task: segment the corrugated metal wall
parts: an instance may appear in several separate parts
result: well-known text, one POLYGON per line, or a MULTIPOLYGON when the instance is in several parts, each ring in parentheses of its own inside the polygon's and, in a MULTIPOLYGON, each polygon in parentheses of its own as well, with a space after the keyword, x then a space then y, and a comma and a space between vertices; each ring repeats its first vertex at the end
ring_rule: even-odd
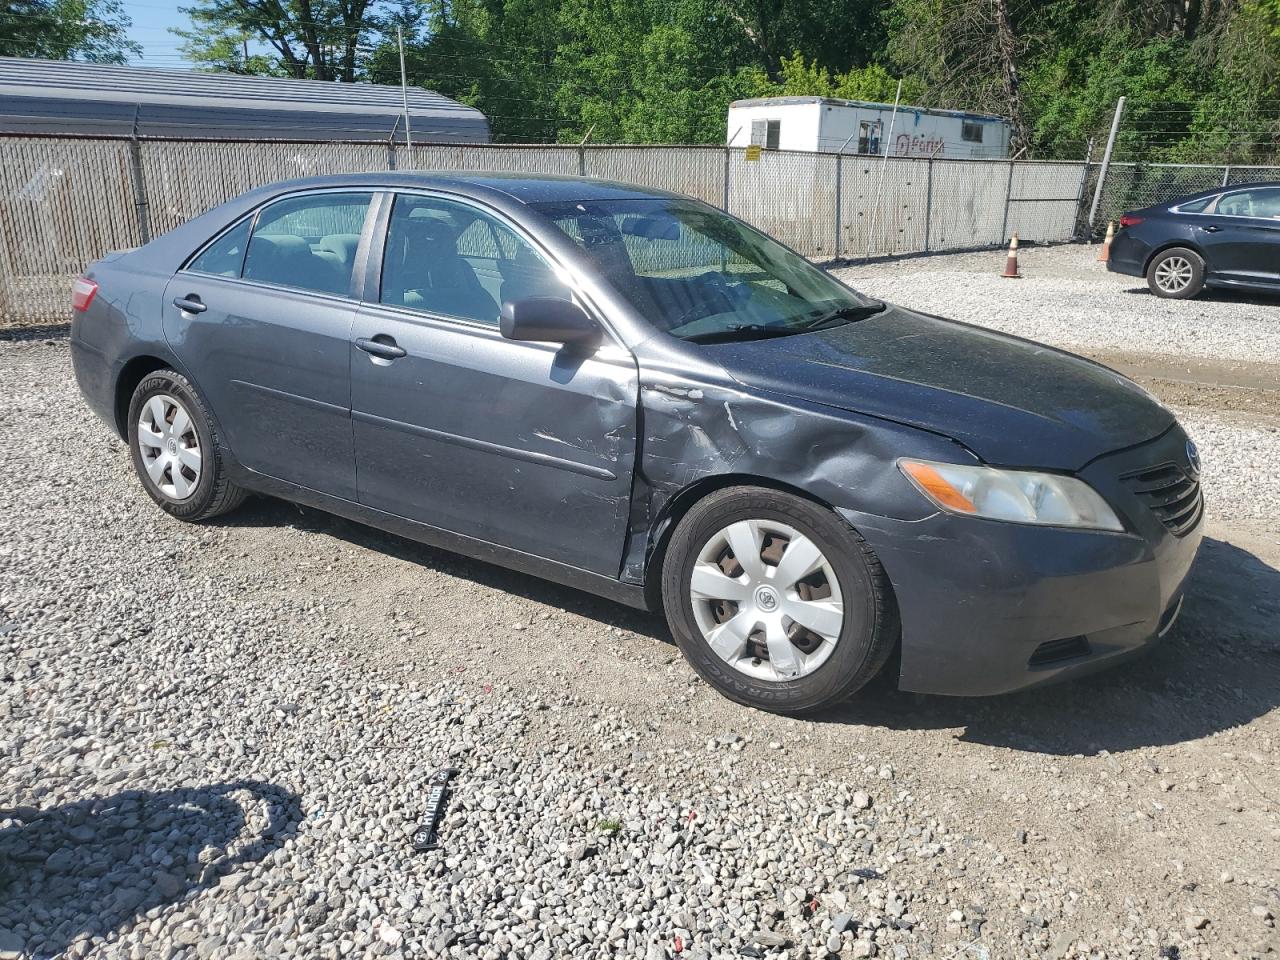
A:
POLYGON ((1074 234, 1085 167, 1083 163, 895 159, 770 151, 748 161, 744 150, 709 147, 417 145, 410 151, 385 144, 194 141, 0 137, 0 325, 16 326, 66 322, 70 280, 105 252, 140 244, 143 218, 154 236, 253 187, 291 178, 338 172, 417 169, 533 172, 603 177, 690 195, 736 214, 815 260, 827 260, 999 245, 1015 230, 1025 239, 1063 242, 1074 234))

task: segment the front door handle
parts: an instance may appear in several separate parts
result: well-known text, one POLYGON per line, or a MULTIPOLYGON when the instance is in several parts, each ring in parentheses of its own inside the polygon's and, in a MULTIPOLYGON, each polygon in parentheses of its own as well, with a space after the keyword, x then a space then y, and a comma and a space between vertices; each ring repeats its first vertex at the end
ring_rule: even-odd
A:
POLYGON ((173 300, 173 304, 181 310, 190 313, 201 313, 207 310, 207 306, 203 303, 198 295, 194 294, 189 294, 184 298, 179 296, 173 300))
POLYGON ((355 341, 355 345, 361 350, 375 357, 390 360, 406 356, 406 350, 398 346, 392 337, 385 335, 379 335, 373 339, 360 338, 355 341))

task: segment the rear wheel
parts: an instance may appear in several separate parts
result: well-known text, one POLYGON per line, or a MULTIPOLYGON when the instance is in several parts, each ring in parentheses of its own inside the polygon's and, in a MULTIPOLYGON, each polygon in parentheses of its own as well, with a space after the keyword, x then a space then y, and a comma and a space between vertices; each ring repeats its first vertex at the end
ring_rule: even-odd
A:
POLYGON ((818 710, 850 696, 876 675, 894 647, 898 633, 896 610, 886 576, 870 547, 832 511, 799 497, 765 488, 737 487, 715 492, 694 506, 673 534, 663 567, 663 600, 668 622, 682 651, 698 673, 728 698, 758 708, 787 714, 818 710))
POLYGON ((1165 298, 1188 299, 1200 293, 1204 285, 1205 264, 1202 258, 1192 250, 1185 248, 1173 248, 1160 252, 1148 265, 1146 276, 1149 288, 1155 295, 1165 298))
POLYGON ((227 478, 223 452, 215 429, 202 400, 186 377, 172 370, 159 370, 143 378, 132 395, 128 419, 128 439, 134 467, 146 491, 161 508, 177 518, 190 521, 204 520, 235 509, 248 495, 227 478))

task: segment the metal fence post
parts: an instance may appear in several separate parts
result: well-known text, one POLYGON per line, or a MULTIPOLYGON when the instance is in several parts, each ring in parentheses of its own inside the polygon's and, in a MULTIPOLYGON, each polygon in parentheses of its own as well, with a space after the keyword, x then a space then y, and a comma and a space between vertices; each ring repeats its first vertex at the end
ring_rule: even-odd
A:
POLYGON ((1229 179, 1230 175, 1231 167, 1230 165, 1225 165, 1224 170, 1221 186, 1226 187, 1229 183, 1229 179))
POLYGON ((1092 238, 1094 224, 1110 164, 1116 138, 1127 97, 1121 96, 1118 100, 1102 162, 1087 222, 1088 234, 1092 238))
POLYGON ((151 236, 149 220, 149 209, 141 160, 140 140, 138 134, 138 113, 141 108, 136 108, 132 134, 128 150, 130 172, 135 203, 135 207, 140 239, 143 245, 149 243, 151 236))
POLYGON ((590 139, 594 130, 595 124, 593 123, 588 128, 584 136, 578 145, 578 160, 579 176, 585 176, 586 172, 585 151, 586 145, 590 139))
POLYGON ((842 156, 837 153, 835 163, 834 233, 834 258, 839 259, 841 255, 841 217, 842 195, 842 156))
POLYGON ((997 242, 1003 244, 1008 238, 1008 223, 1011 200, 1012 185, 1014 177, 1015 165, 1015 161, 1010 160, 1006 189, 1006 196, 1000 237, 997 242))
POLYGON ((724 150, 723 193, 722 208, 725 213, 729 213, 730 181, 730 161, 731 155, 730 148, 727 144, 724 150))
POLYGON ((931 155, 927 160, 926 195, 925 226, 923 249, 925 253, 929 253, 930 247, 931 232, 933 176, 934 159, 931 155))
POLYGON ((1089 138, 1082 170, 1078 186, 1075 209, 1075 214, 1073 218, 1071 240, 1079 238, 1084 193, 1092 158, 1094 143, 1093 138, 1089 138))

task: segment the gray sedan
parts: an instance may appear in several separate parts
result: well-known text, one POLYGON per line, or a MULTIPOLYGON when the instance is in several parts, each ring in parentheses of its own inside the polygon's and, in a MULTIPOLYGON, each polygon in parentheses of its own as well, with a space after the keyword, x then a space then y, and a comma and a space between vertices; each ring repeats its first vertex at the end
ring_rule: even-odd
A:
POLYGON ((581 178, 394 173, 320 178, 265 187, 227 203, 137 250, 106 256, 75 283, 72 343, 76 375, 87 402, 128 444, 142 487, 169 515, 196 522, 233 509, 250 491, 274 495, 664 614, 692 666, 731 699, 785 713, 815 710, 854 693, 891 661, 905 690, 986 695, 1080 674, 1139 653, 1173 624, 1202 531, 1197 451, 1169 411, 1131 382, 1102 366, 1043 346, 895 307, 861 296, 767 236, 705 204, 675 195, 581 178))

